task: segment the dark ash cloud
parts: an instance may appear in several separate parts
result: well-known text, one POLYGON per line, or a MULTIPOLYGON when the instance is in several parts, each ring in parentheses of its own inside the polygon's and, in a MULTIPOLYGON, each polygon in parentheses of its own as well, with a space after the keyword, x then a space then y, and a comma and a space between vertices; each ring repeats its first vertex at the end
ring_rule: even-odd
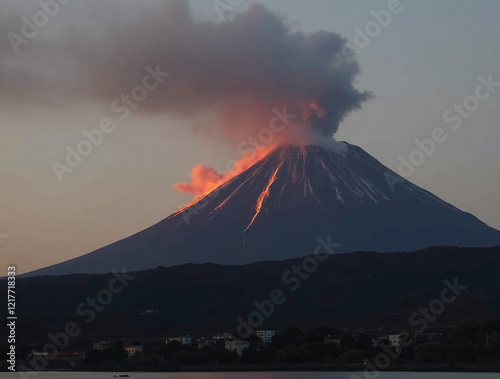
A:
MULTIPOLYGON (((322 135, 332 136, 345 116, 357 109, 371 96, 368 92, 359 92, 353 85, 359 66, 344 37, 332 32, 302 33, 291 28, 285 19, 257 4, 250 5, 247 10, 222 23, 200 20, 193 16, 186 1, 155 2, 145 1, 131 3, 115 1, 82 0, 76 9, 67 10, 68 18, 75 17, 75 23, 63 23, 65 14, 59 14, 60 22, 55 21, 16 54, 6 46, 5 38, 0 47, 0 95, 16 96, 24 101, 46 102, 63 100, 70 104, 84 101, 111 102, 141 83, 145 73, 145 67, 158 65, 170 74, 166 82, 153 91, 137 111, 151 113, 163 113, 190 119, 202 119, 211 114, 210 121, 196 124, 196 129, 208 133, 219 133, 231 140, 239 140, 269 124, 273 108, 286 106, 289 112, 298 113, 301 125, 322 135)), ((3 20, 11 31, 19 17, 19 13, 9 13, 12 17, 5 16, 3 20)), ((3 26, 0 30, 5 37, 7 30, 3 26)))

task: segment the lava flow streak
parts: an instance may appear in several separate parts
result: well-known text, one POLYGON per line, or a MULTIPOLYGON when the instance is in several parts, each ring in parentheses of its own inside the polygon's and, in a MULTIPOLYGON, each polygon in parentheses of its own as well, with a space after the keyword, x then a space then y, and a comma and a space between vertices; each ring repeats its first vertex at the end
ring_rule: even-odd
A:
POLYGON ((269 191, 271 186, 274 182, 276 180, 277 174, 283 163, 284 162, 280 162, 280 163, 274 172, 269 181, 266 187, 259 196, 257 200, 256 206, 255 210, 256 210, 255 214, 252 219, 248 226, 246 227, 244 231, 248 230, 249 228, 253 223, 256 218, 259 214, 261 210, 263 203, 268 196, 269 198, 269 191))
POLYGON ((175 184, 173 188, 180 192, 186 193, 190 193, 196 196, 202 196, 212 191, 234 177, 245 171, 265 156, 274 149, 274 146, 260 146, 251 152, 243 155, 243 157, 239 160, 234 162, 234 169, 224 172, 219 172, 212 167, 201 164, 193 168, 190 175, 191 179, 191 183, 181 183, 175 184))

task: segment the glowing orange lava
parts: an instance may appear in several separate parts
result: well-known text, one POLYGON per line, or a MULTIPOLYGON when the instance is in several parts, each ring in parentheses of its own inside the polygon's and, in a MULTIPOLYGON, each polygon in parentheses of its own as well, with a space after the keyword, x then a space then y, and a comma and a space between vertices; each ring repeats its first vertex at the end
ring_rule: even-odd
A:
POLYGON ((199 202, 200 202, 208 196, 213 190, 211 190, 203 195, 198 197, 187 204, 178 209, 177 211, 173 213, 174 216, 178 214, 179 214, 193 205, 199 202))
POLYGON ((274 172, 269 181, 266 187, 258 197, 255 210, 256 210, 255 214, 252 219, 248 226, 246 227, 244 231, 248 230, 260 212, 263 204, 266 198, 269 197, 269 191, 271 186, 274 182, 276 180, 277 174, 283 163, 284 162, 281 162, 274 172))
POLYGON ((234 177, 245 171, 275 148, 272 146, 260 146, 252 152, 243 155, 242 159, 234 162, 234 169, 226 172, 218 172, 212 167, 200 164, 193 168, 190 175, 191 179, 191 183, 179 183, 174 185, 173 188, 180 192, 186 193, 190 193, 196 196, 201 196, 206 194, 223 184, 234 177))

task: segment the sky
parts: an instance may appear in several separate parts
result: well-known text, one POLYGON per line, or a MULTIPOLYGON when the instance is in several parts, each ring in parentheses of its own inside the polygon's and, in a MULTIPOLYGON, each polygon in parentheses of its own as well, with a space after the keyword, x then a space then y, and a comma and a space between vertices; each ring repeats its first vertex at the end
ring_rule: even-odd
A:
POLYGON ((76 257, 123 238, 156 223, 192 199, 192 195, 173 190, 176 183, 189 181, 190 169, 201 163, 223 172, 230 161, 242 158, 236 142, 253 131, 262 105, 258 101, 246 110, 235 81, 251 85, 260 102, 270 101, 264 94, 280 82, 272 97, 285 101, 288 93, 320 90, 322 81, 309 72, 299 76, 292 68, 302 69, 313 60, 302 58, 304 50, 318 57, 316 71, 330 73, 321 62, 321 51, 340 52, 338 33, 346 38, 360 67, 354 67, 339 52, 335 67, 348 79, 345 93, 353 94, 353 103, 335 105, 345 107, 334 137, 362 147, 389 168, 400 173, 402 159, 411 163, 404 168, 409 180, 500 230, 500 125, 500 54, 500 3, 496 0, 471 1, 457 0, 379 0, 362 1, 338 0, 260 0, 264 8, 256 8, 251 0, 190 1, 191 16, 185 15, 185 8, 167 8, 164 1, 72 1, 43 11, 38 1, 7 0, 0 5, 0 212, 0 268, 16 264, 18 274, 76 257), (267 61, 252 55, 252 45, 274 32, 253 21, 266 20, 263 26, 273 26, 277 14, 292 31, 303 32, 296 58, 285 48, 286 56, 269 50, 268 55, 281 58, 282 69, 272 72, 268 83, 263 79, 267 61), (103 141, 71 168, 64 169, 68 146, 75 148, 84 138, 83 132, 102 126, 103 141), (112 102, 142 82, 149 73, 150 81, 144 84, 152 88, 136 108, 118 113, 110 109, 112 102), (38 13, 37 33, 21 26, 38 13), (437 142, 421 146, 428 154, 416 152, 416 142, 434 138, 437 142), (180 80, 184 68, 197 71, 192 81, 180 80), (219 26, 239 17, 241 28, 219 26), (236 74, 251 71, 258 85, 236 74), (158 63, 165 74, 152 74, 158 63), (221 128, 215 116, 225 118, 221 128), (48 13, 46 24, 40 12, 48 13), (199 21, 189 25, 189 16, 199 21), (360 92, 352 93, 351 84, 360 92))

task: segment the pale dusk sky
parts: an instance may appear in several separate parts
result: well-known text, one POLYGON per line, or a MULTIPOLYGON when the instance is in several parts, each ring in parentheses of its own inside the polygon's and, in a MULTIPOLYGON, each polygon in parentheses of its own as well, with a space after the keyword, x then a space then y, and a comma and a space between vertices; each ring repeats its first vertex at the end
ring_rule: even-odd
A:
MULTIPOLYGON (((21 273, 76 257, 140 231, 166 217, 192 197, 172 190, 174 183, 188 181, 191 168, 200 163, 212 165, 222 171, 230 160, 240 158, 234 145, 193 132, 192 125, 200 120, 179 120, 162 113, 132 112, 125 119, 115 122, 116 128, 61 182, 55 174, 52 165, 54 161, 64 162, 67 146, 75 146, 82 138, 82 130, 96 128, 102 119, 110 116, 110 103, 98 97, 75 101, 71 95, 47 102, 42 93, 46 90, 38 76, 28 77, 22 72, 40 72, 66 85, 76 79, 55 67, 46 49, 56 49, 72 25, 87 26, 88 38, 77 39, 82 45, 99 36, 100 22, 132 19, 145 7, 153 8, 163 1, 107 1, 107 13, 96 19, 92 13, 99 9, 96 1, 75 1, 61 7, 37 35, 14 51, 8 37, 9 31, 21 34, 22 16, 31 17, 40 10, 38 2, 9 0, 0 4, 0 132, 0 210, 0 268, 15 264, 21 273)), ((500 83, 500 3, 496 0, 418 0, 401 0, 398 13, 357 53, 362 71, 356 81, 356 88, 372 91, 376 96, 341 124, 335 138, 360 146, 391 169, 397 172, 401 156, 407 159, 416 148, 415 141, 430 138, 435 128, 442 128, 448 137, 408 179, 500 230, 500 84, 467 116, 456 131, 442 114, 476 93, 481 77, 500 83)), ((310 0, 260 0, 268 9, 289 19, 295 29, 308 33, 325 30, 343 34, 352 46, 356 46, 356 30, 363 29, 375 19, 372 13, 387 9, 390 1, 310 0)), ((191 0, 191 10, 199 19, 219 21, 212 1, 191 0)), ((239 14, 253 2, 247 0, 233 10, 239 14)), ((76 59, 57 64, 75 65, 76 59)), ((125 59, 120 69, 126 71, 128 63, 125 59)), ((169 86, 168 76, 159 86, 169 86)))

